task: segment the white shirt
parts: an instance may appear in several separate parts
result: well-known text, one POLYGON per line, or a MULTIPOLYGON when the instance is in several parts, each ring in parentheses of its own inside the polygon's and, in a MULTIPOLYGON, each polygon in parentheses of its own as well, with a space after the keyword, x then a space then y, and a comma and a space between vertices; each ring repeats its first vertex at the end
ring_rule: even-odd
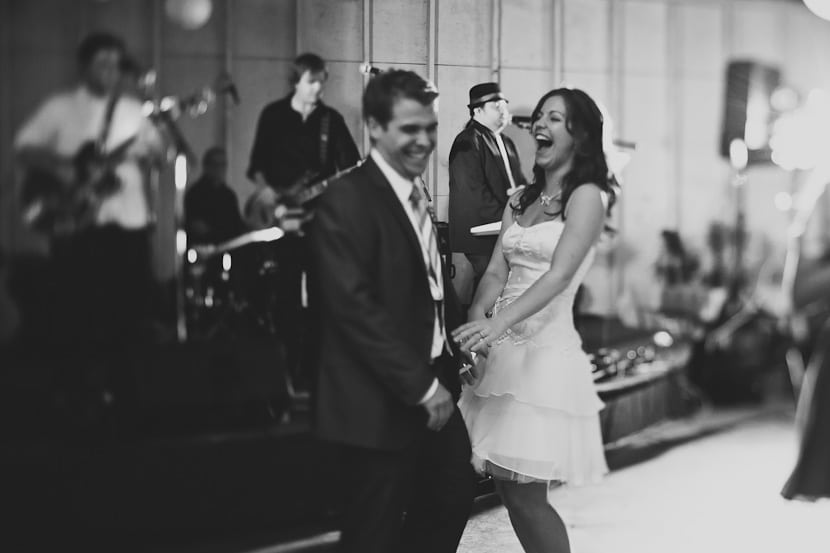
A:
POLYGON ((502 137, 500 133, 494 133, 496 140, 502 159, 509 181, 511 191, 516 188, 516 184, 513 177, 509 162, 508 154, 507 153, 502 137))
MULTIPOLYGON (((109 152, 133 136, 138 136, 128 150, 127 159, 118 165, 115 171, 121 182, 120 189, 103 200, 96 218, 96 224, 114 223, 129 229, 141 228, 149 224, 150 212, 144 187, 144 173, 135 159, 161 147, 161 140, 156 130, 143 115, 140 102, 132 97, 122 96, 115 106, 105 147, 109 152)), ((73 157, 85 142, 98 139, 103 125, 108 98, 92 95, 84 85, 73 90, 57 94, 47 99, 19 130, 14 141, 15 151, 27 146, 46 147, 60 156, 73 157)))
MULTIPOLYGON (((409 198, 413 188, 416 184, 411 180, 402 176, 385 160, 380 152, 373 148, 370 152, 370 156, 374 161, 392 187, 394 192, 408 216, 409 220, 421 246, 425 266, 429 265, 429 253, 419 228, 419 216, 413 209, 409 198)), ((444 346, 445 338, 441 330, 440 323, 436 315, 434 323, 434 329, 431 356, 433 360, 440 356, 444 346)), ((421 401, 423 403, 429 400, 437 390, 438 383, 436 379, 421 401)))

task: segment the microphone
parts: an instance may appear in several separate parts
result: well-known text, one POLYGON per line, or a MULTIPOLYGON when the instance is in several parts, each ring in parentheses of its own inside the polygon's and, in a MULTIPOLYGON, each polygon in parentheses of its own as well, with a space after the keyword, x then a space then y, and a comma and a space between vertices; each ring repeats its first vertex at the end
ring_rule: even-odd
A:
POLYGON ((360 73, 367 75, 376 75, 382 72, 382 70, 372 65, 368 62, 363 62, 359 67, 360 73))
POLYGON ((238 90, 230 74, 226 72, 222 72, 216 79, 214 82, 213 89, 218 93, 227 93, 231 98, 235 106, 240 104, 240 98, 238 90))
POLYGON ((513 115, 512 118, 511 123, 518 127, 530 131, 532 128, 532 120, 531 116, 521 116, 513 115))
POLYGON ((240 104, 240 98, 238 90, 234 83, 231 82, 227 87, 227 91, 236 106, 240 104))

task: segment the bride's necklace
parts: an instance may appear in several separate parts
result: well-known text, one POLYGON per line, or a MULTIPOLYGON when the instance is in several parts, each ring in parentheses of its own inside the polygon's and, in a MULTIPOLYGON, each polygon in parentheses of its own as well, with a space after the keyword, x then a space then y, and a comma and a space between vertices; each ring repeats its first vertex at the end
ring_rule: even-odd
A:
POLYGON ((561 190, 556 193, 552 195, 548 195, 542 192, 539 197, 539 201, 542 206, 547 207, 555 200, 559 199, 561 195, 561 190))

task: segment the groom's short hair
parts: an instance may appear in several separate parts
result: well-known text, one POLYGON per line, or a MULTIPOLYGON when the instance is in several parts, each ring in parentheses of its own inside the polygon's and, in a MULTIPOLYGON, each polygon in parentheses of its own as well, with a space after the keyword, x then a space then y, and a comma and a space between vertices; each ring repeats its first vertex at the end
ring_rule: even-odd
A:
POLYGON ((434 102, 438 96, 438 91, 434 84, 411 71, 393 69, 381 72, 370 80, 364 92, 362 102, 365 121, 371 118, 381 125, 385 127, 392 118, 392 110, 395 102, 400 98, 407 98, 415 100, 425 106, 434 102))

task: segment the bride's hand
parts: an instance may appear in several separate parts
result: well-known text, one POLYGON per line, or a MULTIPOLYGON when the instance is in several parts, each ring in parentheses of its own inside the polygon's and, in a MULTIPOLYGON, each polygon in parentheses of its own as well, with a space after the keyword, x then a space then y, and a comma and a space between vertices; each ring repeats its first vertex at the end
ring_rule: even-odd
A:
POLYGON ((477 320, 486 318, 485 314, 480 308, 471 307, 467 313, 467 321, 471 322, 477 320))
POLYGON ((506 330, 497 318, 483 318, 466 323, 460 326, 451 333, 453 338, 463 351, 474 352, 486 355, 490 346, 497 338, 503 334, 506 330))

